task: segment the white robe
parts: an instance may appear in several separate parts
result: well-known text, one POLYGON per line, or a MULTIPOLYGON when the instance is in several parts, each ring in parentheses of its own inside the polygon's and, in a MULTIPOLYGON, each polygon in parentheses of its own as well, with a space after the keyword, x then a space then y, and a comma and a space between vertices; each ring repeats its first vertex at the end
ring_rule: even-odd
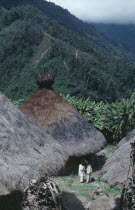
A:
POLYGON ((89 165, 91 164, 87 165, 86 172, 86 183, 89 183, 91 181, 92 169, 91 165, 89 165))
POLYGON ((85 168, 86 167, 81 164, 79 164, 79 168, 78 175, 82 177, 86 176, 85 168))
POLYGON ((88 175, 90 175, 92 172, 92 168, 90 164, 88 166, 87 164, 86 173, 88 175))

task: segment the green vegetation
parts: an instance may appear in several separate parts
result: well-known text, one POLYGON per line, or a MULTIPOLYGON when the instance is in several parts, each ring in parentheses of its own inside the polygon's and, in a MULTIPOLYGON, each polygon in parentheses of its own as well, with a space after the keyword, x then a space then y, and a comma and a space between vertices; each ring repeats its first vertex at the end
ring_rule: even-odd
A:
POLYGON ((135 34, 135 28, 134 24, 94 24, 95 27, 100 31, 105 34, 105 35, 113 40, 120 42, 127 46, 129 48, 135 51, 135 38, 134 40, 135 34))
POLYGON ((93 182, 88 184, 84 183, 85 184, 79 183, 79 178, 76 176, 66 176, 62 177, 51 177, 51 179, 53 179, 60 188, 63 191, 67 192, 71 192, 75 194, 77 196, 85 196, 87 197, 90 193, 102 188, 103 194, 112 194, 116 195, 121 194, 123 186, 121 185, 117 185, 113 187, 111 187, 106 183, 98 181, 97 182, 93 182))
POLYGON ((109 142, 116 142, 126 135, 128 131, 134 128, 135 120, 135 104, 134 100, 135 84, 134 80, 135 76, 135 63, 130 61, 135 61, 135 54, 129 51, 121 45, 112 42, 108 40, 91 26, 81 21, 67 11, 51 3, 42 0, 14 1, 9 0, 7 1, 1 1, 0 18, 0 91, 2 91, 18 105, 24 101, 37 87, 35 79, 42 72, 48 72, 54 75, 55 79, 54 90, 65 95, 69 94, 70 96, 63 97, 67 100, 90 122, 105 135, 109 142))
POLYGON ((25 5, 30 5, 41 11, 52 19, 53 19, 59 23, 59 24, 64 26, 63 30, 62 28, 62 33, 56 29, 58 29, 57 27, 53 28, 53 35, 54 37, 59 39, 61 36, 61 40, 65 41, 76 47, 80 46, 82 51, 82 49, 84 49, 89 51, 90 47, 93 52, 95 51, 98 56, 100 50, 100 53, 105 54, 109 56, 112 55, 125 58, 134 59, 135 55, 129 50, 120 43, 115 43, 111 41, 105 37, 100 33, 90 24, 84 22, 80 20, 65 9, 61 8, 61 7, 54 4, 55 3, 48 2, 44 0, 0 0, 0 5, 4 7, 5 8, 9 9, 13 7, 25 5), (76 40, 76 35, 80 36, 79 41, 78 38, 76 40), (72 31, 73 41, 70 36, 72 31), (65 29, 69 29, 67 34, 65 29))
POLYGON ((106 39, 91 26, 79 20, 67 11, 51 3, 40 0, 16 1, 7 0, 9 1, 1 1, 0 18, 0 90, 13 100, 26 99, 37 87, 34 77, 38 77, 39 73, 44 71, 51 72, 55 77, 54 89, 60 93, 67 94, 85 99, 90 96, 92 100, 99 101, 104 101, 111 102, 121 98, 129 98, 135 90, 134 76, 135 74, 135 64, 129 61, 135 60, 135 55, 119 44, 117 45, 106 39), (12 6, 19 6, 19 7, 12 8, 12 6))
POLYGON ((103 151, 105 151, 109 153, 114 153, 115 149, 116 151, 116 146, 112 145, 106 145, 108 146, 104 148, 103 151))
MULTIPOLYGON (((85 119, 89 121, 93 126, 102 132, 105 136, 108 142, 108 143, 115 144, 119 142, 122 138, 126 136, 128 132, 135 128, 135 95, 134 93, 130 99, 122 99, 118 101, 112 103, 102 102, 96 102, 90 99, 90 98, 86 99, 86 100, 74 97, 69 96, 69 95, 65 96, 62 94, 60 95, 64 98, 63 99, 67 101, 79 111, 81 115, 83 115, 85 119)), ((14 100, 13 102, 16 106, 20 106, 25 100, 26 99, 21 99, 19 100, 14 100)), ((105 148, 108 152, 114 152, 115 149, 113 145, 109 145, 109 146, 105 148)))
POLYGON ((125 137, 127 133, 135 127, 135 95, 134 93, 130 99, 123 99, 110 104, 106 102, 96 102, 89 99, 85 100, 73 97, 71 97, 68 95, 62 97, 66 100, 71 104, 91 123, 105 135, 108 141, 109 142, 113 143, 117 142, 116 143, 124 137, 125 137))

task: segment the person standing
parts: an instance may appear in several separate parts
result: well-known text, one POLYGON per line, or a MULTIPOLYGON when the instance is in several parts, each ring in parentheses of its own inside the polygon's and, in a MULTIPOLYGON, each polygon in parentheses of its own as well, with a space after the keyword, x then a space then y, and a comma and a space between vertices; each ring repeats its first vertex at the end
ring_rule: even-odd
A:
POLYGON ((80 183, 83 183, 85 179, 86 175, 86 168, 87 166, 84 160, 81 160, 80 164, 79 165, 79 169, 78 174, 80 177, 80 183))
POLYGON ((87 160, 86 162, 86 183, 89 183, 91 180, 92 172, 92 168, 89 162, 87 160))

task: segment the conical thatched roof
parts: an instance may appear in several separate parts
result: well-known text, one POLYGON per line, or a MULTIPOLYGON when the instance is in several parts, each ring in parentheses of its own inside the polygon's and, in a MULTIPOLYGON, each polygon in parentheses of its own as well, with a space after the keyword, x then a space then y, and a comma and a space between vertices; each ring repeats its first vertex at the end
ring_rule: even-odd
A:
POLYGON ((62 146, 35 124, 30 121, 24 114, 13 105, 10 102, 1 92, 0 95, 0 195, 6 194, 10 192, 10 189, 14 190, 20 187, 23 188, 28 184, 30 179, 36 179, 46 175, 53 174, 59 170, 64 164, 67 159, 67 155, 63 150, 62 146))
POLYGON ((102 178, 103 180, 107 181, 110 185, 114 185, 118 183, 123 183, 126 181, 129 170, 130 161, 131 145, 131 144, 129 143, 134 142, 135 138, 135 134, 134 132, 135 130, 134 130, 131 132, 123 139, 121 141, 119 144, 120 145, 119 147, 114 153, 107 161, 104 167, 104 171, 103 169, 104 174, 102 178), (131 137, 129 140, 129 136, 131 137))
POLYGON ((106 141, 103 135, 98 131, 81 116, 77 110, 76 110, 64 100, 50 87, 48 87, 44 82, 44 87, 37 83, 40 87, 20 108, 26 115, 40 126, 42 127, 56 139, 62 145, 63 145, 67 152, 71 156, 79 156, 89 154, 93 154, 101 150, 105 145, 106 141))

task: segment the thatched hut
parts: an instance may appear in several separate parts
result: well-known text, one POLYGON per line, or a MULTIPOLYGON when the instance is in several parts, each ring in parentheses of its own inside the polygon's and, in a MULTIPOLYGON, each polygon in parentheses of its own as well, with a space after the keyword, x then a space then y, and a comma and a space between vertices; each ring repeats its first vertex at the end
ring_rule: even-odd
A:
POLYGON ((28 117, 42 127, 58 141, 64 148, 70 157, 70 161, 68 163, 68 168, 71 167, 71 171, 74 167, 74 163, 75 165, 77 160, 78 163, 78 158, 74 158, 84 156, 94 154, 101 150, 105 145, 106 141, 103 135, 97 130, 87 121, 82 117, 76 109, 72 107, 69 103, 64 100, 56 93, 52 87, 54 80, 50 75, 45 75, 38 79, 37 83, 39 87, 37 91, 31 95, 28 99, 19 109, 24 112, 28 117))
POLYGON ((102 177, 103 180, 107 182, 111 185, 115 185, 121 183, 125 183, 126 179, 127 181, 127 177, 129 174, 130 159, 131 149, 131 142, 134 142, 135 138, 135 129, 126 136, 128 137, 123 138, 118 145, 120 146, 118 148, 114 153, 107 161, 104 167, 103 172, 104 173, 102 177))
MULTIPOLYGON (((13 197, 16 197, 16 191, 20 191, 24 189, 29 183, 30 179, 37 179, 52 174, 56 174, 65 163, 67 156, 61 145, 53 139, 50 135, 45 133, 42 129, 32 122, 19 110, 0 92, 0 208, 1 210, 8 209, 8 210, 13 209, 12 206, 5 207, 9 200, 13 203, 13 197), (8 195, 12 192, 14 192, 11 197, 8 195)), ((17 193, 18 197, 20 195, 17 193)))
POLYGON ((130 142, 131 138, 135 137, 135 129, 134 129, 128 133, 126 137, 125 137, 118 143, 118 147, 119 147, 125 143, 126 143, 130 142))

